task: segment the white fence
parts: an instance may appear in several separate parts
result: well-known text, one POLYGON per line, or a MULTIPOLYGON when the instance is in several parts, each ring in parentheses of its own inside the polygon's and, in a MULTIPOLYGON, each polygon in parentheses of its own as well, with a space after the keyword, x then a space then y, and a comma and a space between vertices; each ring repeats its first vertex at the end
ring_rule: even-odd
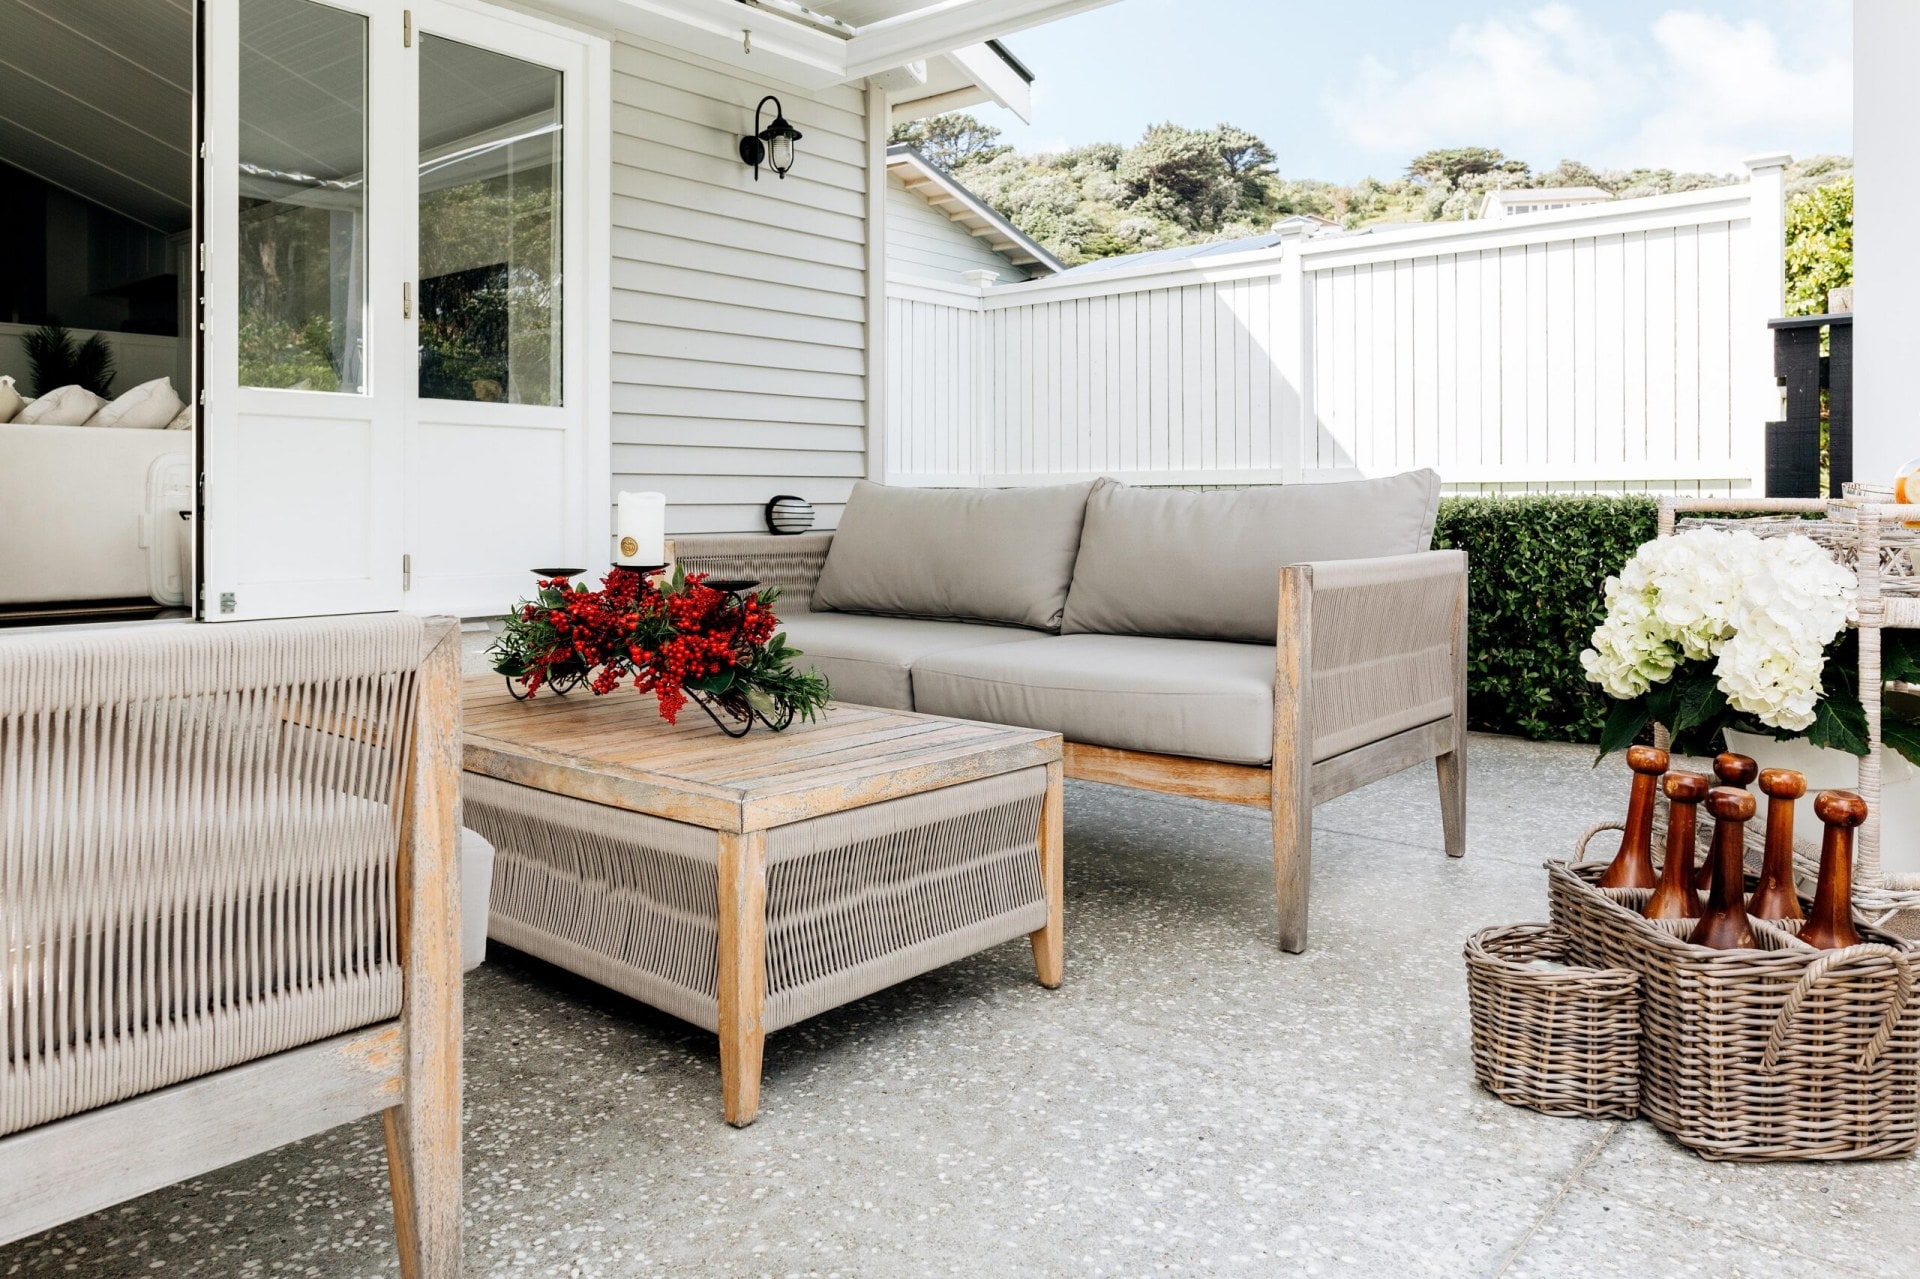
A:
POLYGON ((1483 222, 1454 223, 1288 242, 1269 250, 978 290, 900 281, 889 283, 884 472, 893 484, 1024 485, 1106 473, 1137 483, 1224 485, 1334 478, 1432 465, 1453 489, 1642 489, 1710 493, 1759 493, 1765 420, 1779 415, 1767 324, 1782 308, 1782 169, 1770 160, 1745 185, 1483 222))

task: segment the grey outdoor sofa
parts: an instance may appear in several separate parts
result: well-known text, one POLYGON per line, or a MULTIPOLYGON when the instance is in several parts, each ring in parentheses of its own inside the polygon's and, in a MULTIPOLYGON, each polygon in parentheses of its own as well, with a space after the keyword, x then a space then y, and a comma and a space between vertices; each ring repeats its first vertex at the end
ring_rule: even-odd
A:
POLYGON ((1107 480, 1022 490, 928 490, 857 484, 836 534, 695 536, 677 540, 677 559, 687 570, 781 586, 784 629, 842 701, 1056 731, 1065 736, 1067 777, 1271 808, 1281 945, 1290 952, 1305 949, 1313 805, 1430 759, 1437 761, 1445 852, 1464 854, 1466 555, 1430 549, 1438 499, 1438 476, 1422 471, 1382 479, 1205 492, 1134 488, 1107 480))

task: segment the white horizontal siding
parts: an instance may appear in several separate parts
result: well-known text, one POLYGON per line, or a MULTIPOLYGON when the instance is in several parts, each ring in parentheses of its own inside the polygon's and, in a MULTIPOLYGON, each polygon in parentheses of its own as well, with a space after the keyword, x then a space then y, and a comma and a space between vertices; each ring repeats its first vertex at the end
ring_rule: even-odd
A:
POLYGON ((757 182, 735 152, 766 86, 696 57, 624 39, 614 46, 612 261, 612 490, 655 489, 668 495, 670 533, 763 529, 763 503, 778 493, 795 493, 815 503, 823 526, 832 527, 855 479, 865 474, 866 370, 866 111, 864 94, 852 89, 782 93, 784 111, 804 133, 797 164, 784 180, 763 170, 757 182))
POLYGON ((996 271, 1002 283, 1029 279, 1029 271, 1010 262, 987 243, 907 187, 901 176, 888 174, 886 259, 889 279, 926 279, 957 284, 968 270, 996 271))

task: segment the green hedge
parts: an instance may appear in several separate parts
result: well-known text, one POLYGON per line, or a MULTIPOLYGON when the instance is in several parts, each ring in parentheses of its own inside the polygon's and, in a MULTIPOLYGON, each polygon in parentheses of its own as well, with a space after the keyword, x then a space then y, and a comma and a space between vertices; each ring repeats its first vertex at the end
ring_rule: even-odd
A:
POLYGON ((1469 713, 1472 728, 1542 740, 1596 741, 1607 708, 1604 695, 1585 679, 1578 657, 1604 613, 1603 584, 1657 529, 1657 501, 1650 497, 1529 496, 1447 498, 1440 504, 1435 545, 1466 550, 1470 556, 1469 713))

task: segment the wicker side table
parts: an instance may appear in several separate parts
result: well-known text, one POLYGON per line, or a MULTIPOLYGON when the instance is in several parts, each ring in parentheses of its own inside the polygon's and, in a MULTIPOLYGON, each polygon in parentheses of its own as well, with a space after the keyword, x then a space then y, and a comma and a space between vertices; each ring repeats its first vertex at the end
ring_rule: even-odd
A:
POLYGON ((1062 982, 1061 738, 1050 733, 835 704, 820 722, 732 741, 693 715, 674 728, 659 720, 651 701, 630 695, 513 700, 497 679, 466 687, 465 820, 497 846, 490 936, 719 1034, 725 1117, 739 1127, 757 1114, 765 1034, 1007 940, 1029 936, 1041 984, 1062 982))

